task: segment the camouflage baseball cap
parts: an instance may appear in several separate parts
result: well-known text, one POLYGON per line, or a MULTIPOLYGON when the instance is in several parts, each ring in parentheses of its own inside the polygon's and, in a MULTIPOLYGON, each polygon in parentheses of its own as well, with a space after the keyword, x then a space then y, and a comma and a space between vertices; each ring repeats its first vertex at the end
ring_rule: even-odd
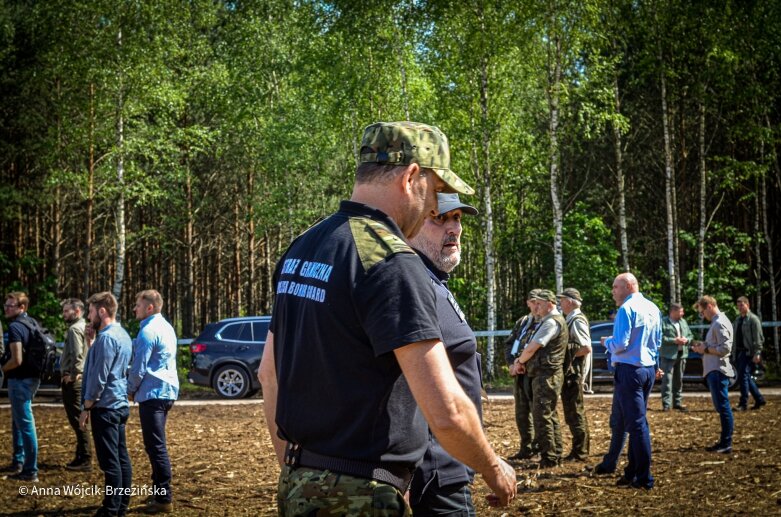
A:
POLYGON ((421 167, 432 169, 447 185, 447 192, 472 195, 475 190, 468 185, 450 169, 450 157, 448 140, 445 134, 437 127, 413 122, 378 122, 365 128, 361 144, 360 163, 373 163, 403 165, 418 163, 421 167))

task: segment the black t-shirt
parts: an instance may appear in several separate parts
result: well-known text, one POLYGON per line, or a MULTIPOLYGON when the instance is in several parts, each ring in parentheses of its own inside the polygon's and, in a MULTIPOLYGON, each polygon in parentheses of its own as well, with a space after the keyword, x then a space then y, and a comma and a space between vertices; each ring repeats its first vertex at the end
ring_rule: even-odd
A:
MULTIPOLYGON (((481 358, 477 350, 476 338, 464 314, 453 295, 447 287, 448 274, 437 269, 429 259, 421 254, 421 258, 426 265, 436 293, 437 305, 437 314, 440 328, 450 363, 460 384, 475 406, 479 414, 482 415, 481 394, 482 383, 481 372, 481 358)), ((417 501, 432 477, 437 473, 437 484, 441 487, 457 483, 462 484, 471 482, 474 476, 474 471, 450 456, 432 434, 429 435, 429 445, 422 463, 414 475, 411 489, 413 502, 417 501)))
POLYGON ((11 370, 5 371, 5 376, 10 379, 38 378, 40 374, 37 369, 29 361, 25 361, 24 352, 29 345, 31 334, 29 329, 22 321, 31 319, 26 312, 16 317, 9 325, 8 334, 8 342, 9 346, 6 349, 3 360, 4 363, 11 358, 10 344, 18 342, 22 343, 23 360, 21 365, 11 370))
POLYGON ((414 400, 393 352, 397 348, 422 340, 441 339, 436 317, 435 295, 423 263, 406 243, 397 225, 384 213, 362 204, 343 201, 339 211, 310 229, 294 241, 276 266, 274 281, 276 293, 271 325, 279 389, 276 416, 280 436, 314 452, 338 457, 368 461, 396 462, 411 465, 420 460, 426 448, 427 425, 414 400))

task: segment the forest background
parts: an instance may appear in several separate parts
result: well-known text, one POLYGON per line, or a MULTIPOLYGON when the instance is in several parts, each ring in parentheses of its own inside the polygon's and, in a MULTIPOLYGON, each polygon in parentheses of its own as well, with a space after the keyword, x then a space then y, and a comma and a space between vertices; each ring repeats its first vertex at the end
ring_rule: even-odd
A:
MULTIPOLYGON (((164 311, 183 337, 193 337, 208 322, 229 316, 270 313, 273 265, 293 238, 350 196, 362 127, 379 120, 413 120, 438 125, 451 139, 452 168, 478 191, 466 201, 480 208, 480 217, 466 217, 462 262, 450 284, 474 329, 507 329, 526 311, 524 297, 532 287, 578 287, 591 320, 605 319, 613 304, 609 288, 616 273, 628 269, 638 275, 642 291, 665 309, 674 300, 689 308, 701 294, 712 294, 732 317, 735 297, 746 294, 762 320, 777 320, 781 105, 781 2, 680 0, 348 1, 2 0, 0 16, 0 288, 30 292, 32 314, 62 332, 59 300, 110 289, 120 298, 120 317, 132 323, 133 295, 143 288, 159 288, 167 303, 164 311)), ((502 363, 490 338, 483 346, 489 377, 502 363)), ((778 335, 767 331, 766 355, 778 363, 778 335)))

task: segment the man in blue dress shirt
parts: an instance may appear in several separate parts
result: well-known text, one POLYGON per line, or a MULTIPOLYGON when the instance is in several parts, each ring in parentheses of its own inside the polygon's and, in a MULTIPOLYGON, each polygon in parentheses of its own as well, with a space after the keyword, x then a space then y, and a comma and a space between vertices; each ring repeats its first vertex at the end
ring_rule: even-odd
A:
POLYGON ((614 402, 613 409, 619 413, 617 421, 629 435, 628 463, 621 478, 617 482, 617 486, 649 489, 653 488, 654 479, 651 473, 651 446, 649 429, 646 417, 647 401, 655 380, 658 351, 661 344, 661 314, 659 308, 640 293, 637 279, 630 272, 617 275, 613 283, 612 294, 618 308, 613 330, 613 335, 602 339, 604 345, 611 355, 615 368, 614 402))
POLYGON ((150 460, 154 495, 145 508, 146 513, 169 513, 173 511, 171 484, 172 477, 171 468, 166 442, 165 427, 168 413, 178 396, 179 388, 176 364, 177 337, 173 328, 161 314, 163 299, 157 290, 146 290, 137 293, 134 311, 136 319, 140 321, 140 329, 134 344, 134 351, 132 364, 128 377, 128 391, 129 399, 139 403, 139 416, 145 449, 150 460))
POLYGON ((82 378, 82 410, 79 421, 83 430, 90 421, 97 458, 105 479, 104 496, 101 507, 96 514, 100 516, 124 515, 128 510, 132 478, 132 468, 127 449, 125 428, 129 413, 126 372, 132 353, 132 343, 128 334, 116 320, 117 300, 110 292, 100 292, 87 299, 89 306, 88 321, 99 332, 87 355, 82 378))

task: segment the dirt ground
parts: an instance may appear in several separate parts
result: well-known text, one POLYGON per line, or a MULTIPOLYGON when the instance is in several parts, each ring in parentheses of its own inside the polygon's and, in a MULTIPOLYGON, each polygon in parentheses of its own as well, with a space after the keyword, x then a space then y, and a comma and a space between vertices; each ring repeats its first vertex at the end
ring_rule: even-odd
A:
MULTIPOLYGON (((781 515, 781 432, 779 428, 780 396, 768 397, 769 404, 761 410, 736 414, 734 453, 728 456, 704 452, 703 447, 716 441, 719 424, 708 397, 686 398, 690 413, 660 412, 657 393, 648 415, 652 432, 653 470, 658 485, 651 491, 615 488, 615 476, 591 477, 584 470, 585 463, 571 463, 552 469, 538 470, 527 464, 516 464, 520 494, 510 509, 489 509, 484 502, 488 487, 478 478, 474 489, 478 515, 688 515, 781 515)), ((274 515, 276 482, 278 473, 260 404, 225 406, 176 406, 169 417, 168 434, 174 473, 175 510, 177 515, 274 515)), ((100 503, 100 496, 63 495, 66 487, 102 485, 102 474, 97 468, 90 473, 69 472, 61 466, 71 460, 75 442, 62 410, 55 407, 36 407, 41 469, 37 487, 50 493, 32 495, 32 485, 0 479, 0 515, 92 515, 100 503)), ((487 432, 496 450, 505 457, 514 453, 518 446, 511 401, 488 402, 484 410, 487 432)), ((592 433, 592 455, 588 464, 597 463, 609 442, 610 397, 588 398, 587 407, 592 433)), ((149 465, 143 447, 136 409, 132 410, 128 428, 128 443, 133 466, 133 484, 140 488, 151 483, 149 465)), ((10 409, 0 408, 0 462, 5 465, 10 456, 10 409)), ((141 507, 143 496, 131 499, 131 509, 141 507)), ((569 443, 564 430, 565 452, 569 443)))

